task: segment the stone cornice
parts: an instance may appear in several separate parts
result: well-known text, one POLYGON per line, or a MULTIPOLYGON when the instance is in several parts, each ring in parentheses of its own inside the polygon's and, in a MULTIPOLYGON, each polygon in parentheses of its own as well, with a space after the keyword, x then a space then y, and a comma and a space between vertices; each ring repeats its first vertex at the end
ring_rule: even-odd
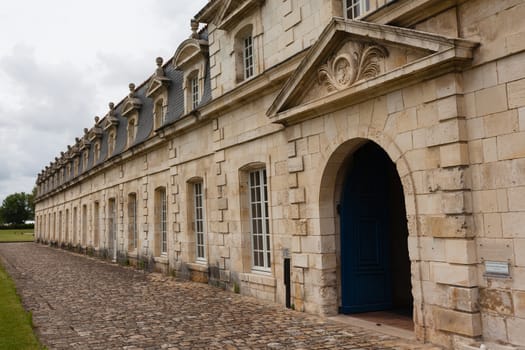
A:
POLYGON ((388 3, 367 15, 362 18, 363 21, 371 22, 379 24, 388 24, 405 27, 409 27, 427 18, 429 18, 445 10, 465 1, 466 0, 400 0, 388 3))

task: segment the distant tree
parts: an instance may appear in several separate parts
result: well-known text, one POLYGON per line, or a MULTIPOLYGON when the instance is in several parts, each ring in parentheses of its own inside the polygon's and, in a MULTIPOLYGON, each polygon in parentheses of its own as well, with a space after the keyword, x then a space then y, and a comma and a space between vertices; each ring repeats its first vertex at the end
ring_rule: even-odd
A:
POLYGON ((28 220, 33 219, 31 206, 30 203, 30 195, 23 192, 19 193, 16 193, 9 195, 4 199, 1 207, 0 208, 0 215, 1 219, 4 223, 13 224, 21 224, 28 220))
POLYGON ((35 206, 34 199, 36 198, 37 192, 37 188, 38 187, 34 186, 31 194, 28 194, 28 202, 30 210, 30 216, 28 220, 34 220, 35 212, 35 206))

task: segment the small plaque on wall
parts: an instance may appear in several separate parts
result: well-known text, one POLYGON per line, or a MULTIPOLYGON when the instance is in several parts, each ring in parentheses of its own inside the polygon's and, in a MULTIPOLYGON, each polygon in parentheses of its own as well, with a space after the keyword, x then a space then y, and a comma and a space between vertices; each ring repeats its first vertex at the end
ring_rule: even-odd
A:
POLYGON ((485 275, 489 276, 498 277, 509 277, 510 275, 508 262, 492 261, 486 261, 484 262, 485 266, 485 275))

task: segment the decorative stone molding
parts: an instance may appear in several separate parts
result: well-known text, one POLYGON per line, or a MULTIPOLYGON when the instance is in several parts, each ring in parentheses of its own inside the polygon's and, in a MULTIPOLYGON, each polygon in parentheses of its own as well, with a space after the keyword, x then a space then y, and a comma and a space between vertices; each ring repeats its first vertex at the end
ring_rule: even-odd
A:
POLYGON ((157 57, 156 62, 157 68, 152 78, 149 83, 146 93, 146 97, 155 98, 162 94, 166 92, 172 80, 166 77, 163 66, 163 57, 157 57))
POLYGON ((116 115, 115 106, 113 102, 108 103, 109 109, 106 119, 104 129, 106 130, 112 127, 114 127, 118 126, 119 122, 119 121, 116 115))
POLYGON ((129 92, 128 96, 124 102, 121 115, 124 117, 134 116, 134 112, 138 112, 142 106, 143 103, 141 99, 136 96, 136 88, 134 83, 130 83, 129 88, 130 92, 129 92))
POLYGON ((91 130, 89 132, 89 140, 92 142, 98 139, 102 138, 103 132, 102 128, 100 125, 100 118, 97 116, 94 117, 95 124, 91 130))
POLYGON ((89 149, 91 146, 91 142, 89 139, 89 129, 85 128, 84 129, 84 135, 81 140, 80 145, 80 150, 89 150, 89 149))
POLYGON ((372 43, 355 43, 354 49, 349 52, 341 52, 337 55, 330 58, 326 64, 322 65, 318 72, 318 84, 326 86, 329 92, 333 91, 346 89, 361 80, 373 78, 381 73, 380 61, 388 57, 388 50, 383 46, 372 43))

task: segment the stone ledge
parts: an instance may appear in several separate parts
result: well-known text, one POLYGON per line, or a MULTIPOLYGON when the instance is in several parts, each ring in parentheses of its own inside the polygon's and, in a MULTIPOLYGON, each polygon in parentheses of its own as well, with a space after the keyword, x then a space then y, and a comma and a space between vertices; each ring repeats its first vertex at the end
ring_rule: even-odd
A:
POLYGON ((206 272, 207 274, 209 266, 208 267, 207 262, 194 262, 192 263, 188 263, 186 264, 189 270, 202 272, 206 272))
POLYGON ((258 284, 267 286, 271 287, 275 287, 276 285, 276 279, 270 275, 264 275, 256 273, 243 273, 239 274, 241 281, 250 283, 251 284, 258 284))
POLYGON ((485 350, 521 350, 525 349, 522 347, 518 347, 520 348, 510 345, 504 345, 493 343, 483 343, 475 342, 477 343, 472 343, 468 344, 464 343, 458 343, 455 348, 458 350, 480 350, 482 345, 485 345, 485 350))
POLYGON ((158 263, 167 265, 169 262, 168 257, 166 256, 157 256, 159 257, 154 257, 153 259, 155 263, 158 263))

